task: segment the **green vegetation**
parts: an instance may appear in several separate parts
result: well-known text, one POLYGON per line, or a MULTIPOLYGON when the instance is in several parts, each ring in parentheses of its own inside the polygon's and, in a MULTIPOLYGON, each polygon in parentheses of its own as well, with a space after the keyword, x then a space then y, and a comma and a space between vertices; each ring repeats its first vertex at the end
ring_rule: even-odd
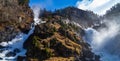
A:
POLYGON ((19 0, 19 5, 23 5, 30 2, 28 1, 30 0, 19 0))
POLYGON ((47 56, 47 57, 51 57, 54 56, 54 55, 51 50, 50 48, 45 48, 45 52, 47 56))
POLYGON ((60 24, 63 29, 68 29, 69 28, 67 23, 66 25, 61 19, 58 23, 60 24))
POLYGON ((76 31, 80 28, 74 24, 70 23, 69 22, 69 26, 75 30, 76 31))
POLYGON ((80 28, 79 27, 72 23, 67 23, 69 24, 64 23, 61 19, 58 23, 60 24, 63 29, 72 29, 76 31, 80 28))
POLYGON ((52 28, 51 29, 52 34, 53 33, 57 31, 58 30, 54 27, 52 28))
POLYGON ((57 43, 57 39, 55 38, 54 38, 50 40, 50 47, 53 48, 54 48, 55 44, 57 43))
POLYGON ((33 45, 34 43, 35 47, 39 47, 40 43, 39 42, 40 38, 38 36, 34 36, 33 39, 33 45))
POLYGON ((49 16, 47 17, 49 21, 50 20, 52 19, 52 16, 49 16))

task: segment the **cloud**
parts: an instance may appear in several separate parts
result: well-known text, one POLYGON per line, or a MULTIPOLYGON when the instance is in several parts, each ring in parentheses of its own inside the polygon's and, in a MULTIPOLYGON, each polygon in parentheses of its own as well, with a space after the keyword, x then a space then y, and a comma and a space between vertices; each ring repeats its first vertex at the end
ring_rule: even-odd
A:
POLYGON ((111 8, 113 8, 111 7, 118 3, 120 3, 120 0, 84 0, 82 1, 78 1, 76 4, 76 6, 80 9, 84 10, 88 10, 92 11, 97 14, 100 15, 104 15, 108 9, 109 10, 111 8))

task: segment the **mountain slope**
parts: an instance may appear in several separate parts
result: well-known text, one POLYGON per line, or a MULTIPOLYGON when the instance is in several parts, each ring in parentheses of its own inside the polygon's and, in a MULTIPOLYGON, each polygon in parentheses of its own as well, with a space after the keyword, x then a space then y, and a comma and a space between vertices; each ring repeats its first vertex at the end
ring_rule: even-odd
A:
POLYGON ((78 60, 85 61, 89 60, 94 61, 99 61, 99 59, 100 57, 91 52, 91 48, 90 48, 89 44, 85 43, 85 41, 83 41, 82 37, 82 33, 84 33, 83 29, 82 28, 77 26, 72 23, 66 23, 62 17, 63 16, 56 15, 51 14, 51 15, 49 14, 48 16, 46 15, 43 17, 42 18, 43 21, 46 21, 46 23, 43 23, 36 26, 33 34, 28 38, 24 44, 24 48, 27 49, 27 54, 26 52, 27 57, 26 61, 55 61, 53 60, 58 61, 73 61, 78 60), (80 36, 79 37, 77 33, 75 32, 78 31, 78 29, 80 33, 81 32, 80 36))
POLYGON ((0 42, 10 41, 12 39, 21 31, 23 32, 27 32, 30 28, 31 24, 33 21, 32 11, 28 5, 29 1, 30 0, 0 0, 0 42))
POLYGON ((99 24, 100 23, 100 19, 99 16, 98 16, 92 12, 88 11, 81 10, 77 8, 73 7, 68 7, 63 9, 57 10, 56 9, 56 14, 58 14, 62 15, 62 16, 67 18, 71 20, 69 21, 73 21, 79 24, 84 28, 89 27, 95 24, 99 24))
POLYGON ((120 23, 119 19, 120 17, 120 3, 119 3, 114 6, 109 10, 107 12, 103 17, 105 18, 103 19, 113 20, 118 21, 120 23))

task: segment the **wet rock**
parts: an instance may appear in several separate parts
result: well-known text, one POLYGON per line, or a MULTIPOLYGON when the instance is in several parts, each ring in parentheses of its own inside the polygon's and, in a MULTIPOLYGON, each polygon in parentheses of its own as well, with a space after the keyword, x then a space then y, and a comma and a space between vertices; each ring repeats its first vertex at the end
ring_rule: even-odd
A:
POLYGON ((0 45, 0 49, 4 48, 6 47, 4 47, 0 45))
POLYGON ((17 59, 17 61, 24 61, 25 60, 25 56, 18 56, 17 59))
POLYGON ((0 60, 2 60, 4 59, 0 57, 0 60))
POLYGON ((14 50, 15 53, 19 53, 21 51, 17 48, 15 49, 14 50))
POLYGON ((95 59, 96 61, 100 61, 100 56, 99 55, 95 55, 95 59))
POLYGON ((0 49, 0 53, 1 53, 5 50, 2 49, 0 49))
POLYGON ((11 52, 10 52, 6 54, 6 57, 14 57, 16 54, 17 53, 11 52))
POLYGON ((100 61, 100 56, 96 55, 92 52, 90 51, 92 50, 85 50, 84 52, 83 50, 82 57, 81 55, 80 60, 85 61, 100 61))

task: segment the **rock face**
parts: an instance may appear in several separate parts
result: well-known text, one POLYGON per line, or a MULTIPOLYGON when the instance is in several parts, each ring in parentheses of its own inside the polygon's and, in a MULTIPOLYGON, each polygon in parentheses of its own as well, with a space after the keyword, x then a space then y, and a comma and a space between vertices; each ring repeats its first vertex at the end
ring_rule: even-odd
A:
POLYGON ((30 28, 30 26, 33 21, 32 11, 28 5, 29 1, 30 0, 0 0, 0 42, 4 42, 2 41, 6 42, 4 41, 9 41, 15 37, 17 33, 18 34, 21 30, 23 32, 27 32, 30 28))
POLYGON ((58 14, 62 15, 62 16, 70 19, 70 21, 73 21, 79 24, 84 28, 90 27, 94 25, 95 24, 99 24, 100 23, 100 19, 99 16, 90 11, 86 11, 78 9, 79 8, 72 7, 68 7, 60 10, 56 10, 56 12, 54 13, 58 14))
POLYGON ((85 43, 82 38, 82 36, 78 36, 76 33, 76 32, 79 28, 79 32, 81 29, 81 33, 83 31, 80 27, 76 26, 75 25, 71 23, 67 23, 63 21, 62 22, 61 16, 57 15, 45 15, 46 16, 42 17, 42 20, 47 22, 46 23, 42 23, 42 24, 36 26, 33 34, 28 38, 24 44, 24 48, 27 49, 27 54, 26 52, 27 57, 26 61, 45 61, 43 60, 48 61, 79 61, 77 60, 82 61, 99 61, 99 56, 98 56, 91 52, 91 51, 89 44, 85 43))
POLYGON ((105 21, 111 22, 112 21, 117 21, 115 22, 120 23, 119 18, 120 20, 120 3, 119 3, 114 6, 109 10, 107 12, 103 17, 104 17, 105 21))
POLYGON ((106 18, 110 19, 114 19, 118 17, 120 17, 120 3, 119 3, 114 6, 109 10, 107 12, 104 16, 106 18))

